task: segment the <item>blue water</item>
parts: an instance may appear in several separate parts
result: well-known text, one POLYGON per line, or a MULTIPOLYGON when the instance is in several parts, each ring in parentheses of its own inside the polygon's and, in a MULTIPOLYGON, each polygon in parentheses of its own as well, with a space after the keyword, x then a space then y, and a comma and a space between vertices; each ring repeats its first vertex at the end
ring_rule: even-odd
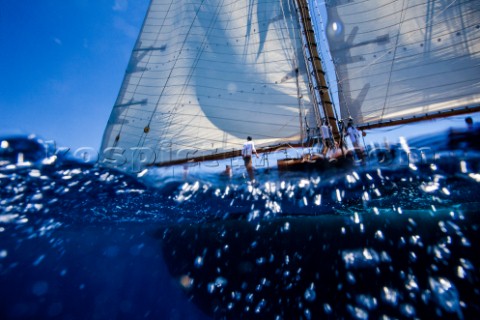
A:
POLYGON ((209 173, 172 176, 152 169, 141 174, 128 174, 95 164, 44 157, 39 146, 26 138, 2 144, 0 174, 0 319, 368 319, 480 319, 479 263, 480 171, 477 141, 467 136, 461 144, 456 137, 455 143, 412 156, 398 152, 387 162, 384 154, 370 153, 369 164, 320 172, 283 172, 273 169, 257 168, 254 182, 248 180, 242 168, 236 168, 231 179, 209 173))

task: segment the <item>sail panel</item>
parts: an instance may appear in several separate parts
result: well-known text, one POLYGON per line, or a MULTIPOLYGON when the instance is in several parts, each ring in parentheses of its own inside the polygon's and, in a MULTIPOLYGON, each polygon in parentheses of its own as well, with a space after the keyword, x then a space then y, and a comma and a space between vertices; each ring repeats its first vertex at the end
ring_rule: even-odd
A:
POLYGON ((230 0, 212 0, 181 2, 152 0, 140 35, 131 57, 122 86, 104 135, 103 149, 113 147, 123 149, 139 147, 155 150, 156 162, 163 163, 215 153, 229 152, 240 149, 247 136, 252 136, 259 147, 290 142, 299 142, 302 135, 301 119, 313 112, 309 96, 308 77, 302 50, 301 34, 294 2, 290 0, 264 0, 249 2, 230 0))
POLYGON ((386 122, 479 105, 480 101, 480 7, 476 1, 463 0, 453 1, 407 0, 388 1, 330 0, 327 5, 328 20, 327 29, 327 37, 338 77, 340 109, 343 118, 352 117, 358 126, 386 122))

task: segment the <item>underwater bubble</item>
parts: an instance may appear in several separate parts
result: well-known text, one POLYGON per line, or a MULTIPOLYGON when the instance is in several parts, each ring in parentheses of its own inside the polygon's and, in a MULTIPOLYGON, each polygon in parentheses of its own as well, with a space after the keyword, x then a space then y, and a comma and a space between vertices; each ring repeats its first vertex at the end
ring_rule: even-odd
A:
POLYGON ((412 245, 416 246, 423 247, 423 244, 419 235, 412 235, 409 239, 409 243, 412 245))
POLYGON ((194 266, 198 268, 202 267, 203 265, 203 257, 199 256, 195 259, 194 264, 194 266))
POLYGON ((353 273, 349 272, 347 272, 346 277, 347 282, 353 285, 356 283, 356 279, 353 273))
POLYGON ((331 304, 325 303, 323 305, 324 312, 327 314, 331 314, 332 312, 332 307, 329 305, 331 304))
POLYGON ((339 203, 340 201, 341 203, 342 199, 341 193, 339 189, 336 189, 336 198, 339 203))
POLYGON ((353 220, 355 224, 361 223, 360 222, 360 218, 358 212, 355 212, 353 216, 353 220))
POLYGON ((362 268, 375 267, 380 261, 378 253, 374 250, 369 248, 363 248, 365 249, 350 250, 346 250, 342 252, 342 257, 344 261, 347 268, 362 268))
POLYGON ((433 246, 433 254, 436 259, 441 260, 450 258, 451 254, 450 250, 449 250, 445 244, 440 244, 433 246))
POLYGON ((446 278, 441 277, 437 278, 429 277, 429 284, 432 291, 433 299, 440 307, 446 311, 451 313, 455 312, 460 314, 461 310, 460 311, 459 295, 457 290, 453 283, 452 283, 446 278))
POLYGON ((376 298, 369 295, 365 295, 361 294, 361 295, 356 296, 356 301, 360 306, 364 307, 369 310, 374 310, 377 306, 377 300, 376 298))
POLYGON ((6 258, 8 254, 7 250, 0 250, 0 259, 6 258))
POLYGON ((470 241, 466 238, 464 237, 462 237, 461 240, 462 245, 468 247, 472 246, 471 245, 470 241))
POLYGON ((473 265, 469 260, 462 258, 460 258, 460 263, 462 264, 463 268, 465 268, 467 270, 474 270, 474 266, 473 265))
POLYGON ((428 193, 432 193, 438 190, 439 188, 439 184, 436 182, 430 182, 428 183, 422 182, 421 186, 420 184, 420 189, 424 192, 428 193))
POLYGON ((259 313, 264 309, 267 304, 266 300, 264 299, 262 299, 258 304, 255 309, 255 313, 259 313))
POLYGON ((405 282, 405 286, 407 290, 412 291, 418 291, 419 289, 419 287, 415 276, 410 274, 409 274, 405 282))
POLYGON ((417 260, 417 256, 416 256, 415 252, 411 251, 409 253, 409 257, 411 262, 415 262, 417 260))
POLYGON ((384 240, 384 236, 381 230, 377 230, 375 233, 374 237, 379 240, 384 240))
POLYGON ((305 309, 304 312, 305 318, 308 320, 312 319, 311 318, 311 313, 309 309, 305 309))
POLYGON ((465 269, 461 266, 457 266, 457 276, 462 279, 464 279, 466 277, 466 273, 465 269))
POLYGON ((384 262, 391 262, 392 260, 390 256, 386 251, 382 251, 381 254, 381 261, 384 262))
POLYGON ((393 306, 396 306, 398 302, 398 298, 399 294, 398 291, 392 288, 387 287, 383 287, 381 296, 383 301, 393 306))
POLYGON ((217 277, 215 280, 215 284, 214 282, 215 287, 220 288, 226 286, 228 282, 224 277, 217 277))
POLYGON ((348 175, 347 173, 346 178, 347 182, 351 184, 355 183, 356 181, 355 177, 352 175, 348 175))
MULTIPOLYGON (((11 223, 15 221, 19 216, 19 214, 3 214, 1 215, 0 216, 0 223, 11 223)), ((14 208, 10 206, 12 209, 14 208)))
POLYGON ((477 182, 479 182, 480 184, 480 174, 478 174, 470 173, 468 176, 477 182))
POLYGON ((364 191, 362 195, 362 200, 365 201, 369 201, 370 199, 369 193, 366 191, 364 191))
POLYGON ((365 310, 361 308, 352 306, 351 305, 347 305, 347 309, 350 313, 353 319, 362 320, 367 320, 368 318, 368 312, 365 310))
POLYGON ((316 298, 316 296, 315 287, 313 283, 311 283, 310 287, 305 290, 304 296, 305 300, 310 301, 308 302, 313 302, 316 298))
POLYGON ((42 262, 45 257, 45 255, 43 255, 39 256, 33 263, 33 266, 37 266, 42 262))
POLYGON ((415 313, 415 308, 410 304, 402 304, 400 307, 400 311, 405 317, 410 318, 415 317, 416 311, 415 313))
POLYGON ((215 284, 213 283, 208 283, 207 286, 207 291, 212 294, 215 290, 215 284))

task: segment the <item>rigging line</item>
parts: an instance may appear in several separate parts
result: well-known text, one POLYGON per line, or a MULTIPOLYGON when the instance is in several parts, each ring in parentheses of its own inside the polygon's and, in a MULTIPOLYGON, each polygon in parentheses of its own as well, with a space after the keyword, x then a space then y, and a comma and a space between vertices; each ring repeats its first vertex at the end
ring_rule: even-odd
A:
MULTIPOLYGON (((429 20, 427 19, 425 23, 425 27, 421 27, 411 32, 408 32, 411 34, 405 38, 407 40, 413 36, 412 33, 415 31, 419 31, 427 28, 429 24, 433 23, 433 20, 437 17, 443 14, 443 12, 450 8, 454 3, 458 1, 459 0, 454 0, 449 4, 442 10, 436 15, 429 20)), ((369 68, 378 61, 380 60, 389 54, 388 52, 394 49, 396 50, 396 47, 392 47, 388 50, 386 50, 384 54, 379 56, 370 63, 359 69, 356 73, 359 74, 369 68)), ((349 80, 350 79, 340 79, 340 77, 337 77, 338 81, 337 80, 338 84, 342 83, 349 80)))
POLYGON ((387 103, 388 95, 390 91, 390 87, 392 80, 392 72, 395 59, 396 55, 397 55, 398 43, 400 39, 400 36, 404 20, 405 20, 406 11, 408 8, 408 0, 404 0, 403 3, 402 13, 400 17, 400 23, 398 27, 398 30, 395 42, 395 47, 393 51, 393 58, 391 59, 390 66, 390 70, 388 75, 387 86, 385 93, 383 102, 382 113, 379 119, 383 119, 383 118, 385 114, 385 110, 387 107, 387 103))
MULTIPOLYGON (((134 54, 133 53, 137 47, 143 34, 144 34, 144 30, 146 23, 150 16, 151 12, 152 5, 155 0, 151 0, 149 5, 147 14, 144 22, 142 26, 142 29, 132 52, 132 56, 131 60, 136 59, 136 64, 140 62, 139 57, 135 55, 135 58, 133 58, 134 54)), ((163 27, 165 23, 166 18, 168 15, 175 0, 171 0, 168 8, 161 25, 160 24, 160 28, 156 34, 156 38, 154 43, 156 43, 163 27)), ((141 80, 145 74, 147 70, 142 70, 139 80, 136 84, 134 90, 135 94, 137 89, 139 85, 141 80)), ((149 53, 148 58, 146 64, 149 64, 150 60, 152 56, 152 52, 147 50, 145 54, 149 53)), ((119 135, 122 132, 124 123, 123 121, 118 132, 119 135)), ((127 108, 125 115, 127 115, 130 108, 127 108)), ((128 78, 129 78, 133 75, 129 73, 128 78)), ((131 98, 133 99, 134 94, 131 98)), ((128 87, 128 84, 125 86, 128 87)), ((124 89, 127 91, 127 88, 124 89)))
MULTIPOLYGON (((291 46, 286 46, 284 41, 282 41, 282 50, 284 53, 284 55, 287 59, 287 61, 291 63, 290 66, 295 72, 295 78, 297 91, 298 109, 299 115, 300 135, 300 139, 303 144, 303 134, 303 116, 302 99, 300 86, 299 79, 299 66, 297 53, 294 46, 293 51, 291 46), (288 59, 290 51, 292 51, 291 59, 288 59)), ((280 5, 280 9, 282 13, 283 22, 285 26, 289 26, 288 21, 292 21, 294 19, 287 20, 286 14, 283 6, 283 2, 281 0, 280 5)), ((301 40, 296 37, 292 40, 288 32, 288 39, 291 44, 301 42, 301 40)), ((283 30, 281 30, 282 39, 286 39, 283 30)), ((283 129, 286 125, 286 124, 279 128, 279 131, 283 129)), ((292 8, 290 7, 288 12, 292 13, 292 8)), ((291 1, 288 1, 287 4, 291 4, 291 1)), ((292 16, 292 14, 289 15, 292 16)))
MULTIPOLYGON (((165 84, 162 89, 155 104, 155 108, 151 114, 149 121, 146 127, 144 128, 149 128, 155 114, 156 114, 159 104, 161 98, 168 82, 178 61, 178 57, 173 64, 166 81, 165 84)), ((184 39, 181 45, 181 49, 180 52, 184 50, 183 49, 186 43, 188 36, 188 35, 193 27, 193 26, 197 19, 199 11, 200 11, 202 7, 205 0, 202 0, 189 27, 187 34, 184 39)), ((145 132, 142 135, 144 142, 146 137, 147 132, 145 132)), ((141 138, 137 145, 138 147, 141 143, 141 138)), ((168 15, 169 11, 165 15, 165 20, 168 15)), ((158 31, 157 36, 161 35, 158 31)), ((172 0, 171 4, 172 4, 174 0, 172 0)))
MULTIPOLYGON (((202 41, 201 50, 198 50, 196 56, 194 60, 194 64, 191 68, 181 92, 177 97, 177 100, 174 105, 172 111, 174 111, 179 107, 179 103, 184 94, 187 89, 194 74, 199 61, 201 56, 205 50, 208 37, 213 29, 212 27, 219 17, 218 13, 223 6, 224 0, 221 4, 220 2, 215 9, 215 19, 211 19, 207 31, 204 36, 202 41)), ((172 122, 175 117, 175 114, 171 113, 170 117, 170 121, 163 129, 161 136, 165 136, 170 127, 172 122)), ((184 43, 185 44, 193 25, 193 22, 187 33, 184 43)), ((198 17, 198 13, 203 4, 203 0, 202 3, 199 7, 199 9, 196 13, 194 21, 198 17)), ((190 121, 184 125, 184 129, 193 121, 195 117, 193 117, 190 121)), ((200 114, 201 110, 199 110, 197 116, 200 114)), ((153 112, 156 113, 156 110, 153 112)))

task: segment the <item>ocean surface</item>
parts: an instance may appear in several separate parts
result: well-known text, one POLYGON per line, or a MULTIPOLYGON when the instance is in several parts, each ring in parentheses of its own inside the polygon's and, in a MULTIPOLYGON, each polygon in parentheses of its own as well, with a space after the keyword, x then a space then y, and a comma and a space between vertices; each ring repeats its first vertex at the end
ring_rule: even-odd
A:
POLYGON ((30 138, 0 137, 0 319, 480 319, 480 164, 478 132, 454 134, 449 132, 397 146, 390 151, 383 147, 368 149, 368 163, 322 170, 286 172, 273 168, 258 167, 251 182, 243 167, 236 166, 230 178, 213 169, 177 168, 177 172, 151 168, 130 174, 94 163, 57 157, 45 152, 41 144, 30 138))

